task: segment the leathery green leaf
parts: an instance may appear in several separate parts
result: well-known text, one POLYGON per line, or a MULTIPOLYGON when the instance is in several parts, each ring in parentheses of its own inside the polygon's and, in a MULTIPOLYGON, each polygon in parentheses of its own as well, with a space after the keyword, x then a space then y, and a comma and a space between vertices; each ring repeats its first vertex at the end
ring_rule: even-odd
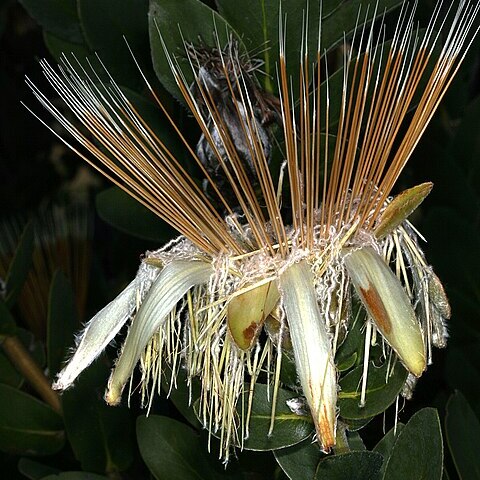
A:
POLYGON ((382 465, 383 459, 379 453, 366 451, 355 451, 347 453, 328 457, 320 461, 315 475, 314 480, 341 480, 345 479, 366 480, 375 480, 379 478, 379 473, 382 465))
POLYGON ((392 372, 389 373, 390 366, 386 362, 382 367, 377 367, 370 363, 368 373, 366 391, 366 401, 365 406, 360 407, 361 393, 361 382, 363 374, 363 364, 357 367, 340 380, 339 405, 341 417, 347 419, 363 419, 371 417, 381 413, 393 403, 399 394, 405 382, 407 375, 407 371, 399 364, 395 365, 392 372))
POLYGON ((17 328, 15 320, 9 308, 3 300, 4 299, 0 298, 0 337, 8 335, 16 335, 17 328))
POLYGON ((462 394, 457 391, 450 398, 447 405, 447 413, 445 421, 446 432, 446 436, 449 448, 452 455, 459 478, 465 479, 470 478, 480 478, 480 459, 478 453, 477 443, 480 436, 480 423, 478 418, 462 394))
POLYGON ((148 65, 149 46, 147 13, 148 9, 148 0, 104 0, 100 1, 94 0, 76 0, 82 31, 91 50, 97 52, 113 77, 120 84, 140 89, 143 85, 140 74, 133 61, 130 61, 127 48, 124 39, 125 38, 141 65, 148 65))
POLYGON ((175 380, 172 376, 172 370, 166 364, 163 368, 162 380, 161 378, 163 392, 167 395, 170 401, 174 404, 177 409, 194 428, 201 429, 201 424, 192 405, 196 399, 200 398, 201 392, 201 387, 199 379, 195 377, 189 380, 184 369, 179 369, 175 376, 175 380), (187 383, 191 381, 191 386, 187 383))
POLYGON ((313 277, 309 265, 303 261, 289 266, 279 278, 279 284, 291 337, 297 371, 300 381, 312 415, 318 439, 324 450, 328 451, 335 443, 337 386, 336 373, 330 342, 325 325, 320 313, 314 288, 313 277))
POLYGON ((398 422, 395 427, 389 430, 381 440, 377 444, 374 448, 373 451, 380 453, 384 459, 381 472, 382 476, 385 469, 386 464, 389 457, 392 449, 397 440, 400 433, 406 425, 398 422))
POLYGON ((23 231, 8 270, 5 281, 6 285, 6 291, 5 302, 9 308, 13 306, 22 290, 25 281, 32 264, 32 258, 34 246, 34 230, 32 222, 28 222, 23 231))
POLYGON ((347 252, 344 257, 345 265, 356 291, 374 322, 376 327, 396 353, 409 371, 418 378, 426 368, 426 355, 422 332, 409 298, 400 282, 382 258, 370 247, 365 247, 360 249, 347 252))
POLYGON ((238 347, 244 350, 249 349, 255 342, 266 318, 271 312, 277 303, 280 297, 277 286, 273 281, 268 283, 258 286, 232 298, 228 305, 228 313, 227 315, 229 331, 235 342, 238 347))
MULTIPOLYGON (((255 387, 252 402, 250 420, 248 427, 248 435, 242 444, 236 442, 236 446, 246 450, 261 451, 268 451, 281 449, 295 445, 309 437, 313 437, 314 429, 312 418, 300 408, 298 412, 294 411, 297 403, 302 401, 296 393, 279 387, 276 400, 273 432, 270 432, 272 413, 272 402, 273 392, 272 387, 258 383, 255 387)), ((249 384, 245 384, 244 389, 245 394, 238 400, 237 409, 239 415, 247 410, 249 398, 249 384)), ((199 412, 199 399, 194 406, 194 410, 200 422, 202 421, 199 412)), ((218 437, 221 433, 211 431, 212 435, 218 437)))
POLYGON ((29 458, 23 457, 18 462, 18 471, 23 475, 30 480, 42 480, 49 475, 59 474, 60 470, 56 468, 48 466, 36 461, 29 458))
POLYGON ((398 438, 398 436, 405 426, 403 423, 398 422, 394 428, 393 426, 377 444, 374 448, 374 452, 375 451, 381 454, 385 459, 389 456, 393 447, 395 443, 398 438))
POLYGON ((12 364, 6 355, 0 349, 0 383, 8 385, 16 388, 20 388, 24 380, 22 376, 16 369, 12 364))
POLYGON ((374 230, 375 236, 380 240, 390 233, 409 217, 414 210, 421 204, 431 191, 433 184, 429 181, 406 190, 395 197, 387 206, 381 216, 374 230))
POLYGON ((62 420, 59 414, 42 402, 31 396, 14 388, 0 384, 0 450, 10 453, 21 454, 50 455, 60 450, 63 446, 65 439, 62 420))
POLYGON ((207 449, 197 432, 188 426, 168 417, 152 415, 148 417, 138 417, 137 422, 137 435, 139 448, 143 459, 156 480, 182 479, 183 480, 216 479, 220 477, 209 461, 207 449))
POLYGON ((85 43, 74 43, 45 30, 43 32, 43 38, 46 46, 51 54, 57 62, 60 62, 61 56, 64 54, 74 53, 77 58, 82 61, 92 54, 85 43))
POLYGON ((149 340, 163 323, 168 315, 192 286, 206 283, 214 271, 210 264, 200 261, 190 261, 180 260, 172 262, 165 267, 153 284, 137 313, 128 333, 120 356, 109 380, 105 398, 108 404, 117 405, 121 399, 121 394, 124 386, 132 374, 137 363, 149 340))
POLYGON ((443 447, 441 429, 437 411, 432 408, 424 408, 415 414, 401 431, 391 451, 391 456, 387 459, 383 479, 386 480, 402 480, 406 479, 413 480, 438 480, 442 479, 443 463, 443 447))
POLYGON ((49 372, 58 372, 65 357, 66 351, 73 341, 73 334, 78 325, 78 316, 75 301, 75 296, 71 285, 69 281, 62 271, 57 270, 53 277, 49 295, 48 321, 47 328, 47 364, 49 372))
POLYGON ((364 335, 363 331, 366 318, 366 312, 364 308, 362 308, 359 301, 355 301, 353 304, 353 309, 352 313, 353 323, 349 326, 347 334, 343 341, 337 349, 335 357, 335 361, 338 369, 341 372, 345 371, 360 363, 363 355, 364 343, 364 335))
POLYGON ((134 443, 133 438, 133 422, 126 406, 112 408, 105 404, 102 397, 105 381, 108 377, 109 367, 106 362, 98 361, 87 370, 79 379, 74 388, 67 390, 62 396, 65 427, 74 456, 80 463, 84 471, 101 473, 105 472, 120 471, 127 469, 133 460, 134 443))
MULTIPOLYGON (((289 406, 288 402, 296 399, 298 396, 296 393, 279 388, 278 392, 275 411, 275 419, 273 431, 269 434, 272 406, 272 392, 268 393, 268 387, 263 384, 256 384, 254 393, 249 428, 249 435, 244 444, 244 448, 248 450, 256 450, 261 451, 278 449, 293 445, 302 441, 313 434, 313 425, 310 417, 306 415, 301 415, 292 411, 289 406)), ((248 395, 246 395, 244 399, 246 403, 248 395)))
POLYGON ((52 474, 42 478, 42 480, 108 480, 108 477, 100 475, 94 473, 82 472, 78 472, 72 471, 74 472, 64 472, 57 474, 52 474))
MULTIPOLYGON (((161 34, 167 50, 178 60, 188 83, 193 82, 193 75, 185 54, 184 41, 197 44, 199 40, 212 47, 217 46, 216 32, 218 36, 218 40, 221 46, 226 44, 230 34, 234 31, 219 14, 198 0, 183 0, 179 2, 175 0, 151 0, 149 10, 149 26, 150 44, 153 64, 156 75, 167 90, 182 103, 184 103, 183 97, 178 89, 165 54, 160 35, 161 34)), ((244 46, 241 50, 245 50, 244 46)))
POLYGON ((172 229, 156 215, 119 188, 117 187, 111 187, 97 194, 95 201, 98 215, 106 222, 119 230, 136 237, 152 241, 164 243, 173 236, 172 229))
POLYGON ((76 0, 52 0, 41 2, 34 0, 22 0, 21 2, 32 18, 47 31, 51 32, 71 42, 80 43, 83 37, 81 28, 78 17, 77 4, 76 0))
MULTIPOLYGON (((293 85, 295 94, 298 92, 298 74, 297 70, 300 46, 305 39, 311 60, 316 59, 316 51, 318 44, 319 21, 322 16, 321 41, 321 52, 328 51, 343 41, 345 33, 349 34, 356 29, 360 30, 364 22, 365 4, 363 0, 310 2, 303 0, 290 0, 286 3, 275 0, 245 0, 238 2, 227 0, 215 0, 220 12, 242 37, 249 52, 259 52, 256 56, 264 62, 262 69, 266 74, 260 78, 267 91, 276 91, 275 71, 280 49, 280 38, 279 27, 281 20, 285 19, 285 51, 288 73, 293 85), (359 17, 358 13, 361 8, 363 14, 359 17), (308 25, 303 28, 303 21, 308 25)), ((387 11, 400 5, 402 0, 381 0, 376 15, 377 19, 387 11)), ((373 17, 374 8, 369 10, 368 23, 373 17)))
POLYGON ((277 462, 290 480, 311 480, 314 478, 319 462, 325 456, 321 451, 318 444, 312 443, 310 438, 300 443, 291 447, 279 449, 273 452, 277 462))

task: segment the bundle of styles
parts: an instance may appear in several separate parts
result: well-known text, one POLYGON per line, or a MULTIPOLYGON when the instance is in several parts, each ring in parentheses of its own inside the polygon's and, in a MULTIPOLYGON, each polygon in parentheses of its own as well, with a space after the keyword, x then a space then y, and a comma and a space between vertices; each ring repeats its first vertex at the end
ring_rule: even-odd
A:
POLYGON ((44 74, 70 112, 54 103, 29 81, 34 95, 70 135, 62 139, 72 150, 177 230, 181 236, 159 250, 146 252, 135 279, 88 323, 78 338, 76 350, 56 379, 54 389, 66 390, 126 325, 129 329, 108 381, 104 400, 114 406, 141 381, 142 402, 150 407, 166 370, 173 384, 181 368, 190 382, 200 381, 200 396, 191 400, 204 427, 221 440, 221 457, 227 461, 233 446, 242 447, 249 434, 250 414, 256 383, 267 384, 272 408, 269 435, 275 436, 275 412, 283 362, 294 361, 297 379, 293 389, 313 421, 316 439, 324 453, 336 446, 340 370, 335 355, 352 328, 359 310, 366 312, 359 330, 364 337, 363 374, 359 386, 360 408, 368 404, 367 386, 372 345, 380 346, 382 362, 387 365, 385 383, 396 367, 405 372, 403 387, 395 393, 410 397, 416 381, 432 360, 432 347, 445 347, 450 309, 443 287, 419 246, 421 236, 407 219, 433 187, 425 182, 392 198, 392 189, 454 77, 476 33, 479 3, 462 1, 456 6, 437 5, 427 29, 417 30, 413 10, 405 3, 396 13, 398 20, 391 42, 383 42, 386 26, 365 19, 383 16, 375 8, 360 10, 357 31, 339 48, 342 57, 340 102, 330 98, 329 63, 321 44, 322 24, 319 20, 317 47, 311 52, 308 7, 304 12, 304 30, 294 70, 285 52, 289 39, 289 17, 279 15, 280 44, 275 77, 261 83, 263 64, 243 47, 241 32, 212 32, 212 39, 185 40, 183 51, 168 51, 161 27, 156 30, 181 98, 201 130, 197 145, 189 144, 187 132, 181 132, 145 77, 145 83, 194 161, 203 178, 195 180, 150 127, 114 81, 103 85, 96 73, 67 55, 58 70, 42 60, 44 74))

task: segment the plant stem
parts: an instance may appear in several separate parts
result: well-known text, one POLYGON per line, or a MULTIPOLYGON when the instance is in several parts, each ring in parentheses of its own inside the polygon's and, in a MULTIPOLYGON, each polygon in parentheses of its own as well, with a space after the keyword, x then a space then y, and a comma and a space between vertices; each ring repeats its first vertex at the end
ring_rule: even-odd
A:
POLYGON ((340 454, 349 452, 350 450, 347 437, 345 424, 339 421, 337 424, 336 439, 336 444, 334 448, 335 454, 340 454))
POLYGON ((52 390, 50 382, 36 363, 28 351, 17 337, 13 336, 6 336, 2 339, 1 344, 6 354, 15 367, 27 380, 43 400, 57 412, 61 414, 62 409, 60 399, 57 393, 52 390))

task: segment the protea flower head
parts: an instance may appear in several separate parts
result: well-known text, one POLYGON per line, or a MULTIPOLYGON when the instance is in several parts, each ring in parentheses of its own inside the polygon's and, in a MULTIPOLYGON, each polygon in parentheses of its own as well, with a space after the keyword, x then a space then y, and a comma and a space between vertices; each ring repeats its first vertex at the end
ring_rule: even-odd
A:
POLYGON ((57 377, 54 388, 66 390, 128 322, 128 333, 108 382, 105 398, 109 404, 117 404, 138 363, 142 373, 144 403, 151 403, 166 361, 175 373, 182 364, 189 379, 198 377, 202 386, 198 414, 206 427, 221 436, 221 455, 227 460, 232 443, 240 446, 248 434, 249 407, 239 413, 236 403, 244 393, 250 400, 261 373, 266 371, 274 396, 278 388, 283 349, 291 347, 301 391, 306 399, 321 448, 327 452, 336 444, 338 374, 334 355, 350 326, 352 297, 358 298, 367 311, 362 403, 369 400, 365 397, 370 342, 374 332, 380 333, 386 354, 397 358, 409 372, 408 387, 423 373, 431 359, 432 345, 444 347, 447 336, 445 322, 450 314, 446 295, 418 245, 419 234, 406 219, 432 189, 428 182, 391 199, 391 191, 459 67, 474 33, 471 28, 480 8, 476 3, 461 1, 441 48, 438 34, 443 27, 439 4, 426 31, 420 37, 414 28, 413 13, 404 4, 390 47, 383 47, 375 27, 361 27, 350 44, 345 42, 340 111, 331 112, 327 62, 323 61, 320 39, 313 55, 308 50, 306 37, 299 47, 298 92, 287 72, 285 45, 289 21, 281 18, 280 53, 277 63, 278 96, 263 92, 254 74, 261 65, 242 53, 233 32, 227 45, 185 45, 194 85, 188 83, 173 53, 164 49, 179 91, 202 132, 197 148, 191 147, 145 79, 163 114, 170 120, 206 180, 201 188, 144 120, 113 80, 108 86, 99 85, 98 78, 65 57, 58 71, 42 60, 43 73, 77 119, 72 122, 30 82, 34 95, 75 140, 64 142, 90 164, 179 231, 181 236, 162 248, 145 254, 135 280, 89 322, 79 337, 75 353, 57 377), (280 125, 283 166, 275 175, 270 165, 274 124, 280 125), (263 329, 268 322, 277 324, 278 329, 263 329))

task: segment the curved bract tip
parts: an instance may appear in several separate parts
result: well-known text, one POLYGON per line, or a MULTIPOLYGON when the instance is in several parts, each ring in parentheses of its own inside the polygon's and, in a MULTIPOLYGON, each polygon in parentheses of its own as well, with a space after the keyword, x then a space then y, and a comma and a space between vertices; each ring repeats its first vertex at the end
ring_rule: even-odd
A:
POLYGON ((57 376, 57 378, 51 387, 55 390, 64 390, 70 387, 83 370, 87 368, 112 340, 121 328, 132 314, 135 308, 135 300, 136 282, 132 281, 117 297, 99 312, 89 321, 80 337, 78 346, 73 356, 62 371, 57 376))
POLYGON ((133 321, 119 357, 110 377, 105 395, 106 402, 112 405, 119 404, 124 387, 131 375, 146 346, 154 334, 162 325, 167 317, 190 288, 196 285, 206 283, 213 273, 213 268, 210 264, 200 261, 175 260, 166 266, 155 281, 138 311, 133 321))
POLYGON ((409 372, 419 378, 426 368, 426 355, 423 334, 409 298, 400 282, 382 258, 370 246, 345 253, 344 262, 356 291, 378 330, 396 353, 409 372))
POLYGON ((295 358, 296 369, 313 418, 318 440, 323 450, 327 452, 335 445, 336 423, 337 377, 332 348, 324 320, 321 316, 314 287, 314 280, 309 266, 305 261, 291 265, 280 277, 279 282, 295 358))

